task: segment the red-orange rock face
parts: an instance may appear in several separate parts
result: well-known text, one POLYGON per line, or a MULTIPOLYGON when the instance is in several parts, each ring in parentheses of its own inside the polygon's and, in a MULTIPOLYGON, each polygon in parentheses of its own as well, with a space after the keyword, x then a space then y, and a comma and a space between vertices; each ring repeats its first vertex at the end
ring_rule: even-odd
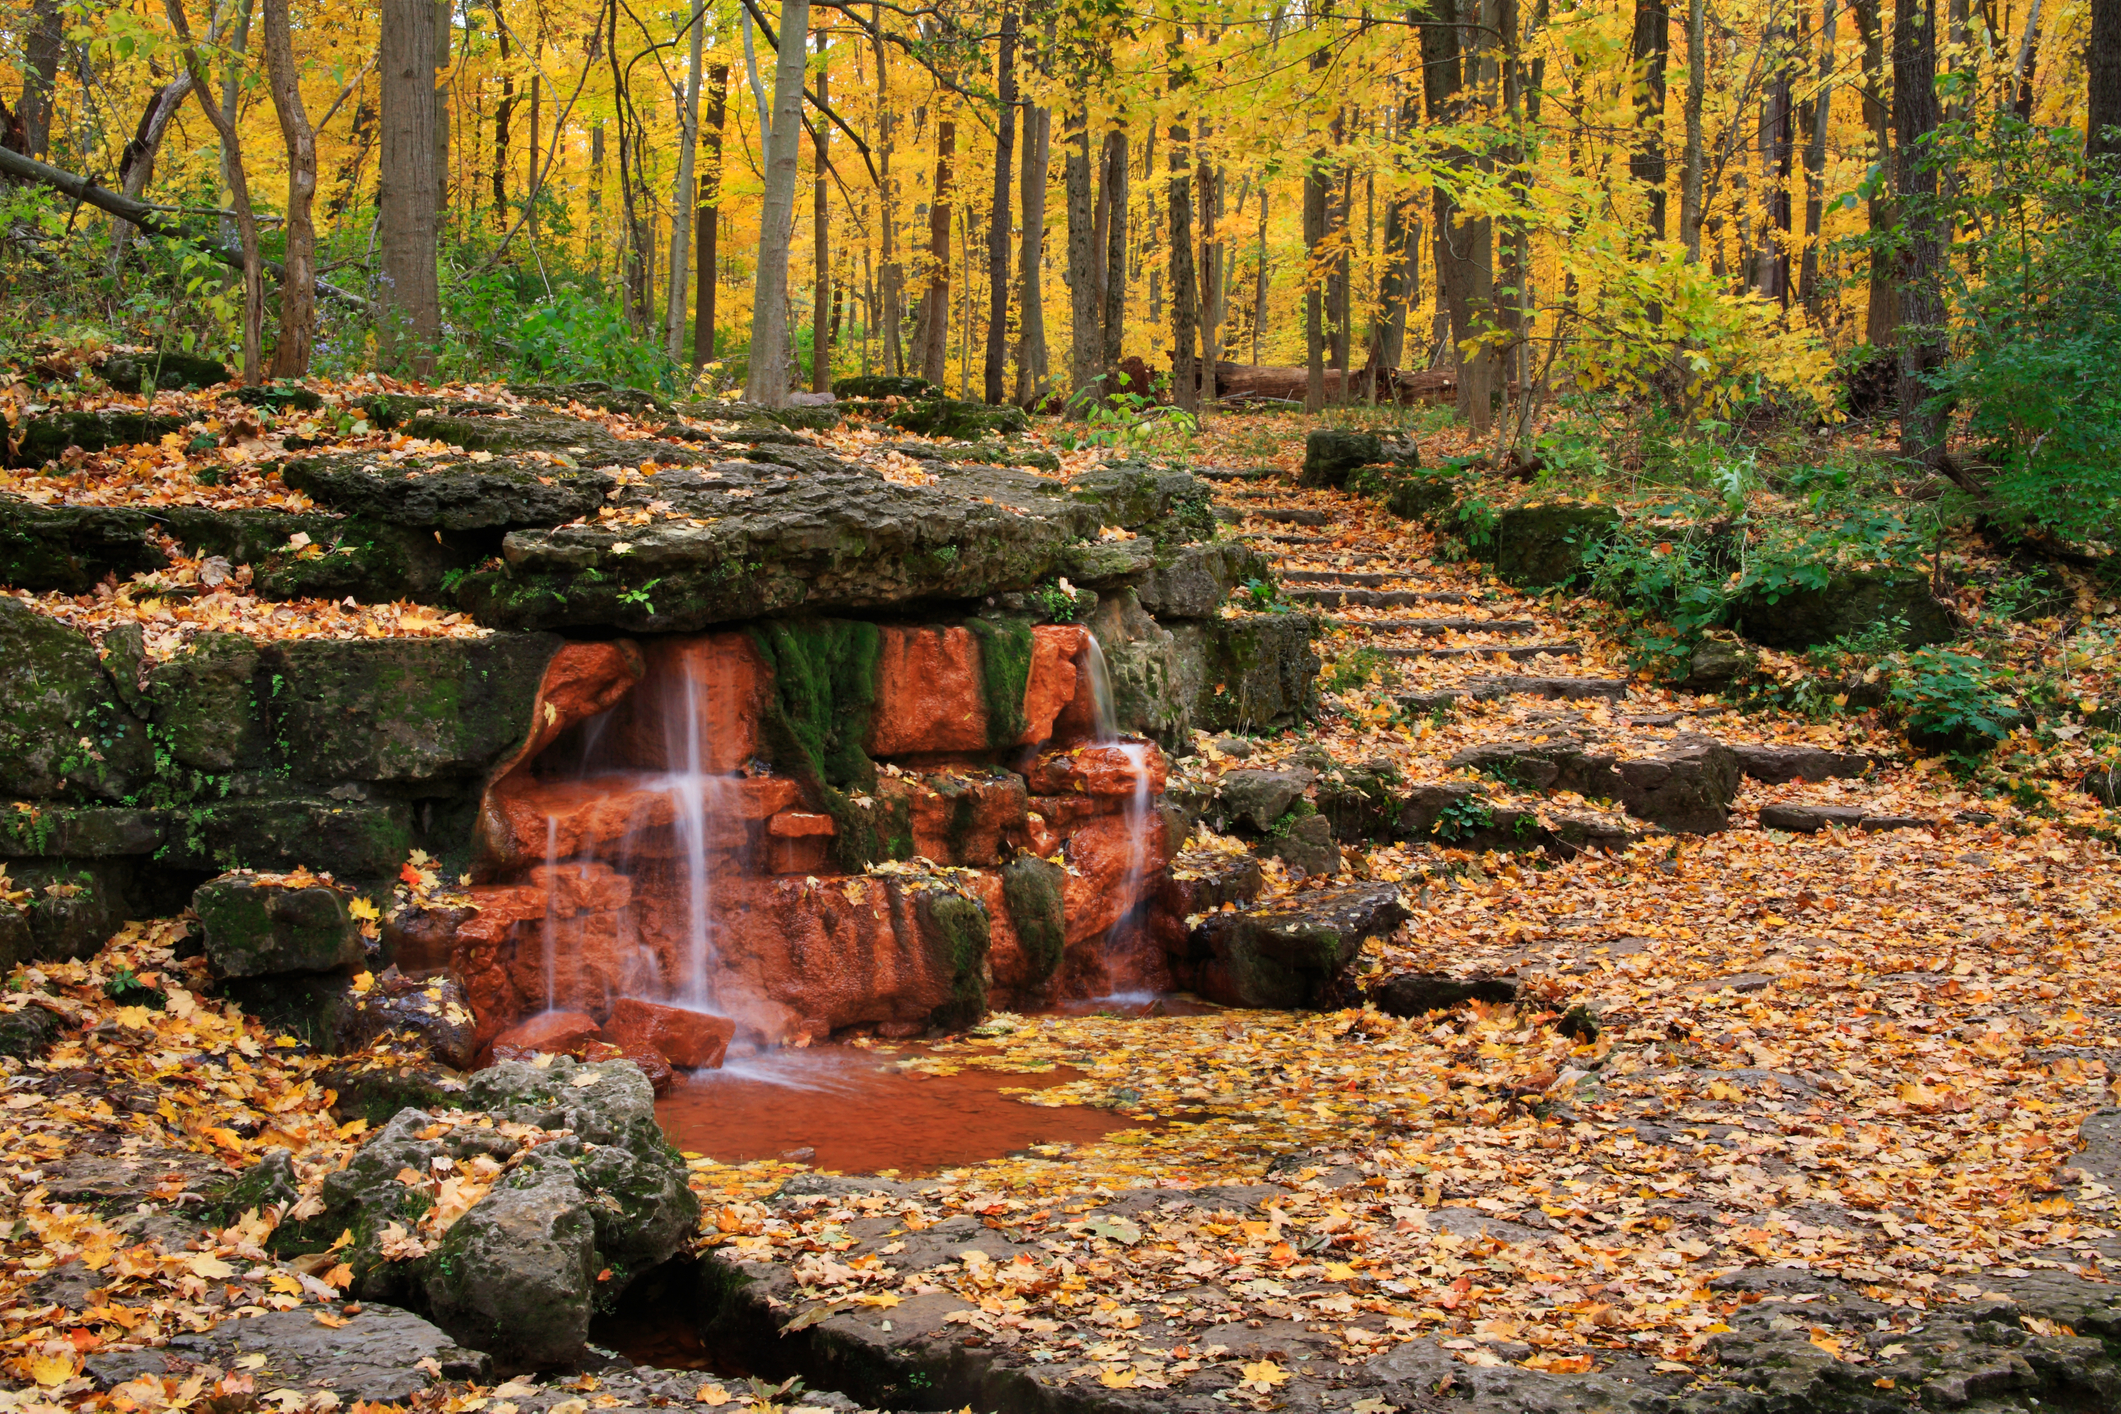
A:
POLYGON ((661 1055, 673 1066, 688 1069, 720 1067, 735 1033, 734 1020, 696 1010, 627 998, 617 1001, 603 1027, 604 1036, 623 1048, 645 1048, 661 1055))
POLYGON ((701 636, 655 640, 643 645, 647 674, 643 689, 630 698, 612 725, 626 763, 650 771, 697 770, 731 774, 760 754, 758 727, 772 684, 771 672, 748 633, 726 632, 701 636))
POLYGON ((1149 795, 1162 793, 1169 767, 1161 751, 1149 742, 1089 744, 1043 753, 1033 763, 1027 776, 1031 792, 1043 796, 1083 795, 1130 798, 1145 780, 1149 795))
POLYGON ((1071 950, 1109 930, 1153 892, 1158 875, 1169 864, 1170 854, 1162 815, 1152 811, 1136 830, 1123 815, 1106 815, 1084 822, 1069 834, 1065 850, 1070 872, 1063 890, 1066 942, 1071 950))
POLYGON ((988 749, 987 722, 981 686, 978 640, 965 627, 884 628, 881 636, 876 697, 866 749, 876 758, 982 752, 988 749))
POLYGON ((505 1048, 526 1055, 539 1053, 570 1054, 586 1043, 600 1039, 599 1027, 595 1019, 583 1013, 568 1011, 548 1011, 528 1018, 495 1037, 495 1049, 505 1048))

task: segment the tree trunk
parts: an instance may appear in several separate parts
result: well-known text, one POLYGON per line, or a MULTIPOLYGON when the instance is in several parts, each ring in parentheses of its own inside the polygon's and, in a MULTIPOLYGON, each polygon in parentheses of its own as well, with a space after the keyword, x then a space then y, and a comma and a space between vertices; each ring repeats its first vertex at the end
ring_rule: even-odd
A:
MULTIPOLYGON (((1874 182, 1868 199, 1867 218, 1871 242, 1865 340, 1879 350, 1891 346, 1898 318, 1897 303, 1884 235, 1891 223, 1882 182, 1874 182)), ((1892 161, 1890 115, 1884 99, 1884 33, 1880 0, 1853 0, 1852 9, 1864 42, 1862 106, 1865 121, 1872 134, 1876 161, 1882 167, 1892 161)))
POLYGON ((1092 159, 1087 113, 1087 88, 1078 86, 1064 124, 1065 154, 1063 172, 1067 220, 1067 276, 1071 321, 1069 347, 1070 410, 1075 411, 1100 371, 1102 348, 1102 306, 1099 277, 1103 253, 1096 240, 1099 234, 1094 209, 1092 159))
POLYGON ((706 131, 709 159, 699 187, 700 198, 696 218, 696 291, 692 369, 696 377, 715 356, 718 280, 718 233, 722 187, 723 136, 726 119, 726 99, 729 70, 726 64, 715 64, 708 72, 708 111, 706 131))
MULTIPOLYGON (((674 185, 670 229, 670 270, 666 293, 664 352, 674 364, 684 357, 688 285, 693 244, 691 226, 695 206, 699 128, 699 97, 703 79, 705 12, 704 0, 695 0, 688 18, 689 62, 685 83, 678 97, 678 168, 674 185)), ((533 79, 533 120, 530 156, 534 181, 538 154, 536 136, 536 87, 533 79)))
POLYGON ((1897 140, 1895 209, 1902 228, 1896 276, 1900 297, 1898 394, 1902 457, 1939 470, 1945 465, 1945 417, 1925 405, 1935 392, 1928 379, 1947 359, 1943 285, 1943 242, 1935 207, 1939 181, 1930 142, 1941 119, 1935 84, 1936 63, 1933 0, 1896 0, 1893 36, 1893 107, 1897 140))
MULTIPOLYGON (((236 0, 233 11, 235 29, 222 46, 222 65, 220 111, 223 121, 216 130, 224 135, 219 146, 223 185, 232 196, 235 180, 229 170, 238 157, 226 133, 237 129, 245 63, 256 0, 236 0)), ((231 199, 230 208, 219 217, 222 244, 236 244, 239 237, 231 199)))
POLYGON ((1688 0, 1688 68, 1685 104, 1685 148, 1682 196, 1681 233, 1691 262, 1700 262, 1704 166, 1703 111, 1705 100, 1706 56, 1705 0, 1688 0))
POLYGON ((1196 160, 1200 229, 1201 335, 1200 406, 1212 406, 1218 398, 1217 371, 1222 354, 1222 327, 1225 309, 1225 265, 1224 246, 1218 235, 1222 213, 1224 176, 1220 169, 1208 162, 1196 160))
POLYGON ((1028 409, 1044 400, 1050 380, 1050 357, 1043 314, 1042 266, 1047 180, 1050 158, 1051 110, 1028 102, 1023 109, 1024 125, 1021 182, 1021 231, 1019 266, 1020 337, 1018 349, 1015 403, 1028 409))
POLYGON ((23 91, 16 111, 23 130, 26 155, 42 160, 47 156, 54 112, 56 82, 64 46, 64 20, 60 0, 35 0, 30 9, 28 34, 24 43, 23 91))
MULTIPOLYGON (((1458 205, 1445 184, 1435 186, 1435 247, 1440 307, 1448 311, 1459 413, 1477 431, 1485 432, 1492 423, 1492 357, 1473 343, 1479 332, 1474 325, 1486 295, 1482 273, 1490 271, 1491 228, 1487 218, 1460 218, 1458 205)), ((1475 3, 1471 0, 1437 0, 1434 20, 1422 29, 1425 95, 1430 124, 1455 124, 1463 119, 1463 30, 1473 18, 1455 11, 1475 3)), ((1455 144, 1443 153, 1446 169, 1463 173, 1473 167, 1473 155, 1455 144)))
POLYGON ((754 291, 746 399, 769 406, 784 406, 788 396, 788 269, 798 175, 806 49, 804 38, 809 28, 809 0, 783 0, 770 132, 766 135, 768 152, 754 291))
POLYGON ((2037 63, 2039 39, 2039 24, 2042 7, 2041 0, 2033 0, 2028 9, 2023 35, 2014 66, 2016 89, 2013 109, 2020 121, 2031 122, 2034 103, 2033 81, 2037 63))
POLYGON ((1644 189, 1650 230, 1654 239, 1661 241, 1666 237, 1666 165, 1664 130, 1670 26, 1667 0, 1636 0, 1630 58, 1637 138, 1628 163, 1632 179, 1644 189))
MULTIPOLYGON (((156 91, 143 112, 134 137, 122 151, 119 169, 123 194, 136 200, 142 197, 153 175, 154 165, 167 130, 193 86, 189 69, 182 69, 176 76, 156 91)), ((110 268, 114 278, 122 275, 126 249, 134 226, 124 219, 113 219, 110 268)))
MULTIPOLYGON (((1328 153, 1321 147, 1312 150, 1304 168, 1302 220, 1306 259, 1304 294, 1307 383, 1305 409, 1316 414, 1325 406, 1325 366, 1326 350, 1325 305, 1326 293, 1321 277, 1320 252, 1330 228, 1328 153)), ((1309 57, 1308 67, 1315 74, 1328 64, 1328 49, 1322 41, 1309 57)), ((1321 12, 1321 20, 1330 19, 1330 7, 1321 12)))
POLYGON ((1804 165, 1806 177, 1805 242, 1799 281, 1799 295, 1815 324, 1823 313, 1818 295, 1819 247, 1823 216, 1824 174, 1829 128, 1835 41, 1839 0, 1824 0, 1820 65, 1820 89, 1809 114, 1804 165))
POLYGON ((192 95, 220 137, 243 258, 242 375, 244 383, 254 385, 260 382, 263 311, 263 272, 258 229, 250 198, 239 133, 212 96, 208 72, 193 38, 180 0, 165 0, 165 8, 180 42, 182 58, 193 79, 192 95))
POLYGON ((439 175, 435 162, 436 95, 433 60, 436 49, 435 7, 431 0, 382 0, 379 67, 381 147, 378 213, 382 282, 377 333, 384 370, 422 380, 433 376, 440 321, 437 262, 439 175))
POLYGON ((2090 0, 2090 34, 2087 52, 2087 96, 2088 102, 2087 155, 2091 157, 2121 157, 2121 0, 2090 0))
POLYGON ((896 376, 903 374, 906 364, 902 342, 903 306, 903 272, 897 257, 897 195, 891 172, 895 123, 888 97, 888 72, 879 7, 872 4, 871 29, 877 72, 877 111, 879 127, 880 270, 879 274, 881 350, 884 374, 896 376))
POLYGON ((275 378, 299 378, 307 376, 316 324, 315 235, 312 213, 317 171, 315 134, 301 98, 301 76, 293 50, 288 0, 263 0, 264 45, 273 98, 287 153, 288 183, 285 216, 285 271, 280 290, 280 327, 270 371, 275 378))
POLYGON ((1017 92, 1015 52, 1018 29, 1018 13, 1012 5, 1002 12, 996 70, 998 104, 992 198, 987 234, 989 305, 983 364, 983 399, 991 405, 1005 401, 1011 208, 1010 184, 1016 159, 1015 144, 1017 92))
MULTIPOLYGON (((1193 188, 1190 157, 1191 132, 1182 112, 1170 128, 1168 199, 1169 219, 1169 259, 1172 297, 1172 396, 1179 407, 1192 413, 1199 409, 1199 303, 1193 244, 1193 188)), ((1182 27, 1176 24, 1167 51, 1174 89, 1181 87, 1182 27)))
POLYGON ((945 385, 952 307, 950 297, 951 193, 956 124, 948 119, 938 121, 934 183, 931 192, 929 242, 930 270, 919 329, 922 335, 922 376, 939 386, 945 385))
MULTIPOLYGON (((828 309, 831 281, 829 233, 829 122, 820 116, 812 126, 814 150, 813 219, 814 271, 812 305, 812 392, 830 392, 832 335, 828 309)), ((829 104, 828 77, 823 58, 828 36, 821 26, 816 41, 820 57, 816 93, 821 102, 829 104)))
POLYGON ((1107 163, 1104 184, 1110 206, 1106 218, 1105 272, 1101 284, 1102 296, 1101 371, 1108 372, 1116 368, 1122 358, 1128 290, 1128 209, 1129 171, 1125 130, 1115 130, 1106 136, 1107 163))
POLYGON ((1251 362, 1255 367, 1261 364, 1263 331, 1267 319, 1270 276, 1268 253, 1269 199, 1267 188, 1263 178, 1259 194, 1259 206, 1254 311, 1251 345, 1251 362))
POLYGON ((495 110, 492 178, 492 219, 497 229, 505 230, 508 222, 507 197, 507 180, 509 173, 511 128, 515 99, 514 75, 508 67, 511 57, 510 33, 502 16, 500 0, 495 0, 494 7, 501 75, 501 94, 495 110))

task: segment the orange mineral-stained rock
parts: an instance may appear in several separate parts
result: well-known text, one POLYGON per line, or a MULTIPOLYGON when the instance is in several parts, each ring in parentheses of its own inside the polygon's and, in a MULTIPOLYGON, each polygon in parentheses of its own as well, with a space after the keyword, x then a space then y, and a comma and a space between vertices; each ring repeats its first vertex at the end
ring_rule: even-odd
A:
POLYGON ((757 731, 772 687, 772 672, 748 633, 723 632, 653 640, 642 647, 647 673, 644 689, 628 702, 614 723, 621 758, 628 764, 650 771, 698 770, 730 774, 761 753, 757 731))
POLYGON ((732 1019, 697 1010, 624 997, 615 1003, 602 1031, 608 1038, 625 1049, 646 1048, 666 1058, 673 1066, 684 1069, 715 1068, 722 1064, 737 1027, 732 1019))
POLYGON ((1164 790, 1168 769, 1166 758, 1154 744, 1145 742, 1097 743, 1043 753, 1033 763, 1028 776, 1031 792, 1041 796, 1087 795, 1126 797, 1133 795, 1139 783, 1145 779, 1151 796, 1164 790))
POLYGON ((1123 815, 1102 816, 1080 823, 1068 836, 1065 855, 1070 869, 1063 891, 1066 942, 1071 950, 1081 941, 1107 931, 1156 888, 1157 877, 1169 861, 1165 823, 1160 813, 1151 811, 1143 824, 1139 840, 1123 815))
MULTIPOLYGON (((681 851, 682 798, 669 777, 644 772, 549 780, 517 775, 490 791, 482 807, 482 830, 493 865, 510 870, 540 864, 549 856, 560 861, 586 855, 615 855, 621 850, 634 857, 670 857, 681 851)), ((703 779, 706 848, 716 852, 737 852, 753 840, 757 823, 800 802, 802 792, 795 781, 782 777, 715 776, 703 779)))
POLYGON ((881 778, 876 793, 882 801, 906 800, 914 854, 938 863, 974 867, 995 864, 1005 842, 1021 848, 1029 842, 1027 815, 1029 800, 1021 777, 1011 773, 974 767, 919 776, 881 778))
POLYGON ((587 1043, 601 1039, 600 1028, 594 1018, 584 1013, 565 1010, 544 1011, 519 1022, 494 1038, 493 1045, 497 1053, 504 1049, 525 1055, 540 1053, 570 1054, 587 1043))
POLYGON ((621 639, 602 642, 571 642, 563 645, 548 663, 533 708, 533 717, 526 741, 499 774, 503 774, 534 758, 569 727, 609 709, 623 700, 640 681, 646 669, 643 654, 633 641, 621 639))
POLYGON ((985 751, 988 747, 986 715, 982 691, 978 642, 970 630, 960 627, 886 627, 881 634, 876 695, 867 745, 870 755, 881 758, 985 751))
POLYGON ((1090 635, 1080 625, 1043 625, 1032 628, 1033 649, 1023 706, 1027 727, 1018 740, 1018 745, 1035 745, 1055 738, 1057 722, 1088 689, 1080 664, 1086 653, 1090 635))

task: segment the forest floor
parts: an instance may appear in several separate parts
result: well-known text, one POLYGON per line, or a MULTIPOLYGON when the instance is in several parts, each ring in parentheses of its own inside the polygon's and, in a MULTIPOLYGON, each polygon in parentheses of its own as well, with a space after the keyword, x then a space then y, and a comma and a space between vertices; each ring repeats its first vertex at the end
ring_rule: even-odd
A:
MULTIPOLYGON (((1039 1383, 1098 1391, 1213 1392, 1222 1403, 1273 1408, 1301 1384, 1365 1414, 1389 1410, 1352 1372, 1413 1341, 1469 1369, 1598 1372, 1671 1394, 1716 1382, 1715 1343, 1752 1306, 1882 1390, 1931 1312, 2009 1295, 2044 1273, 2100 1280, 2121 1255, 2116 1191, 2072 1164, 2085 1120, 2121 1103, 2121 873, 2096 803, 2058 805, 2077 765, 2068 739, 2042 745, 2033 789, 2017 793, 1911 751, 1879 717, 1747 712, 1635 677, 1604 605, 1517 594, 1362 497, 1250 481, 1227 483, 1236 508, 1322 510, 1319 528, 1249 514, 1231 528, 1273 555, 1288 589, 1360 574, 1382 588, 1458 596, 1449 613, 1478 623, 1411 633, 1378 625, 1406 611, 1337 608, 1323 646, 1332 693, 1315 729, 1243 744, 1202 739, 1181 780, 1325 751, 1331 772, 1388 758, 1409 779, 1449 777, 1451 755, 1482 743, 1575 737, 1652 753, 1682 736, 1817 748, 1874 762, 1857 777, 1744 785, 1725 833, 1669 836, 1615 819, 1616 847, 1563 857, 1413 844, 1343 851, 1349 874, 1398 884, 1412 920, 1362 959, 1370 982, 1408 971, 1514 979, 1519 999, 1402 1020, 1364 1005, 1330 1013, 1008 1016, 903 1060, 910 1070, 1081 1071, 1027 1103, 1104 1106, 1152 1123, 1107 1138, 806 1200, 779 1194, 801 1164, 687 1158, 705 1209, 700 1250, 789 1268, 806 1312, 877 1317, 916 1297, 945 1297, 960 1335, 1036 1369, 1039 1383), (1618 680, 1611 694, 1574 702, 1519 696, 1410 713, 1401 700, 1496 671, 1618 680), (900 1266, 888 1241, 966 1215, 1015 1252, 900 1266), (1809 834, 1760 827, 1763 807, 1857 806, 1809 834), (1836 1282, 1870 1302, 1863 1325, 1826 1318, 1807 1279, 1836 1282), (869 1242, 849 1230, 878 1215, 895 1220, 869 1242)), ((44 1010, 79 1028, 37 1061, 11 1062, 0 1132, 0 1353, 14 1382, 0 1409, 324 1408, 304 1391, 253 1389, 244 1371, 143 1376, 106 1391, 82 1372, 98 1348, 204 1330, 237 1314, 302 1307, 341 1321, 329 1271, 295 1271, 266 1257, 270 1215, 202 1212, 212 1177, 278 1146, 321 1175, 360 1141, 327 1110, 331 1066, 209 997, 201 964, 174 958, 181 921, 133 924, 95 959, 19 969, 0 1008, 44 1010), (135 981, 167 994, 161 1010, 121 1004, 135 981)), ((1302 424, 1233 417, 1210 425, 1193 459, 1203 470, 1296 463, 1302 424)), ((590 1383, 441 1387, 417 1402, 453 1414, 604 1405, 590 1383)), ((1496 811, 1613 816, 1604 805, 1481 779, 1496 811)), ((256 606, 257 625, 318 632, 333 606, 256 606)), ((767 1403, 773 1396, 707 1378, 695 1401, 767 1403)), ((1325 885, 1267 862, 1272 894, 1325 885)))

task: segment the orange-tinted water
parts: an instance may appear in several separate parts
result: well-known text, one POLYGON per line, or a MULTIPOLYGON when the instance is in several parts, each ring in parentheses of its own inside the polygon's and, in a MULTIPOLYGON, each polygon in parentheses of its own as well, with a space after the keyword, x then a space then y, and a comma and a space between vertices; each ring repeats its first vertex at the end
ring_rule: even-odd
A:
POLYGON ((657 1105, 658 1116, 678 1148, 731 1164, 791 1155, 820 1169, 852 1174, 896 1170, 904 1178, 1003 1156, 1035 1145, 1088 1142, 1135 1124, 1122 1115, 1081 1106, 1039 1107, 999 1092, 1004 1088, 1046 1089, 1081 1077, 1066 1069, 1028 1075, 972 1070, 934 1077, 896 1069, 889 1058, 852 1046, 826 1046, 731 1060, 725 1068, 684 1077, 657 1105))

